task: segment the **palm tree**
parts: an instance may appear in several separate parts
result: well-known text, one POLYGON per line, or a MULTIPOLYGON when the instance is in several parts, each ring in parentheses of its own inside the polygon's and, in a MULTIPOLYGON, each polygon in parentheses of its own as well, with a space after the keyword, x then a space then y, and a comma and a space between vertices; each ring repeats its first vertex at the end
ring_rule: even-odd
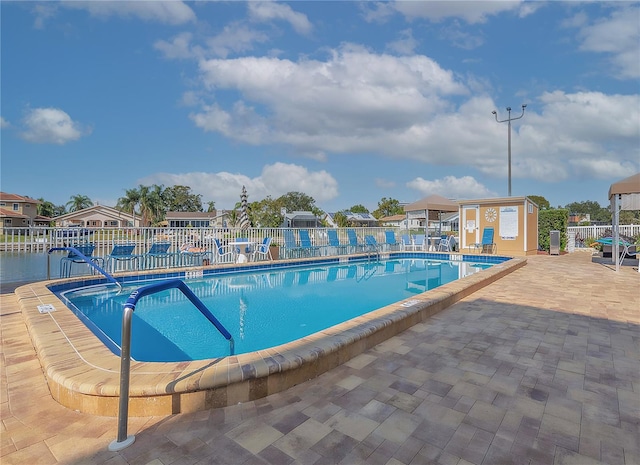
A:
POLYGON ((78 195, 71 196, 70 201, 66 203, 66 206, 69 211, 72 212, 78 211, 93 206, 93 203, 89 197, 80 194, 76 194, 78 195))
POLYGON ((125 190, 125 196, 118 199, 116 207, 123 211, 131 214, 133 218, 133 225, 135 225, 136 209, 137 206, 140 201, 140 193, 136 188, 132 189, 125 190))

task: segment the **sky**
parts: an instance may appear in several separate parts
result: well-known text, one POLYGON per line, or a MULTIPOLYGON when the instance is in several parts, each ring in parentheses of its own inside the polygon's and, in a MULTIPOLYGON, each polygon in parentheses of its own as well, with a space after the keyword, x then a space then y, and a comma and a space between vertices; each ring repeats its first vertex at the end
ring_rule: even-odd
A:
POLYGON ((591 200, 607 207, 610 184, 640 171, 640 2, 423 1, 387 2, 367 1, 217 2, 104 1, 10 2, 1 3, 0 190, 65 205, 75 195, 86 195, 95 203, 113 207, 126 190, 143 185, 185 185, 221 210, 235 207, 244 184, 250 202, 298 191, 313 197, 317 207, 330 213, 362 204, 372 212, 384 197, 408 203, 433 194, 457 200, 508 196, 508 135, 511 126, 512 196, 541 195, 554 207, 591 200))

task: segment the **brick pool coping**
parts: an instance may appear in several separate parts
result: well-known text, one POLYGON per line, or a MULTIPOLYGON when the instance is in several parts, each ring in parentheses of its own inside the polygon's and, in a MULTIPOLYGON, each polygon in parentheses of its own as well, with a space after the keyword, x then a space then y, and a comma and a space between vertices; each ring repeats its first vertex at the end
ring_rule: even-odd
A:
MULTIPOLYGON (((382 308, 292 342, 257 352, 206 360, 183 362, 131 362, 129 416, 150 416, 192 412, 255 400, 284 390, 315 377, 344 363, 368 349, 441 311, 465 297, 525 265, 527 259, 518 257, 496 264, 490 268, 382 308)), ((71 409, 96 415, 113 416, 118 415, 120 358, 112 353, 47 286, 73 281, 83 281, 87 277, 34 283, 17 288, 15 292, 32 341, 43 369, 51 394, 56 401, 71 409), (40 313, 38 306, 52 304, 56 310, 49 313, 40 313)), ((219 265, 203 269, 238 269, 238 265, 219 265)), ((310 261, 293 259, 278 262, 298 264, 310 261)), ((142 276, 157 275, 157 271, 137 273, 142 276)), ((255 268, 255 264, 247 264, 246 270, 255 268)))

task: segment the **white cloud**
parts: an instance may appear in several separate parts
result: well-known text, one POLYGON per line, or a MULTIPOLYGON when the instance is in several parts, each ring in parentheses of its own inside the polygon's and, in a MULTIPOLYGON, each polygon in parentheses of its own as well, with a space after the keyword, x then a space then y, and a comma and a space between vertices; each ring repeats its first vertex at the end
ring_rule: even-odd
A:
POLYGON ((185 59, 200 56, 196 50, 192 50, 191 43, 193 35, 187 31, 174 36, 170 41, 159 40, 154 43, 154 48, 160 51, 167 59, 185 59))
MULTIPOLYGON (((200 94, 203 103, 191 113, 192 120, 205 131, 216 132, 241 143, 257 145, 279 145, 290 148, 302 157, 321 155, 329 159, 339 154, 371 153, 393 159, 410 159, 433 165, 471 168, 489 177, 506 178, 507 124, 497 124, 491 113, 497 107, 486 94, 486 85, 472 78, 466 84, 426 56, 418 55, 400 57, 374 53, 348 43, 339 50, 333 50, 326 60, 289 60, 265 57, 200 60, 201 80, 204 86, 200 94), (227 91, 239 94, 238 100, 230 104, 216 96, 227 91)), ((596 170, 607 170, 613 179, 630 166, 640 167, 639 138, 640 103, 638 95, 611 95, 595 92, 568 93, 558 91, 545 93, 525 103, 529 103, 525 117, 512 124, 512 178, 530 178, 546 182, 556 181, 596 170), (606 158, 609 163, 596 166, 591 160, 606 158)))
POLYGON ((497 194, 486 187, 470 176, 465 176, 458 178, 454 176, 447 176, 441 179, 431 180, 427 180, 421 177, 418 177, 407 183, 407 187, 417 190, 422 197, 434 194, 453 199, 487 198, 497 196, 497 194))
POLYGON ((300 34, 307 35, 312 31, 313 27, 306 15, 294 11, 289 5, 268 1, 255 1, 247 3, 250 18, 255 21, 268 22, 278 19, 287 22, 300 34))
MULTIPOLYGON (((613 68, 610 72, 620 79, 638 79, 640 75, 640 58, 638 52, 638 45, 640 41, 640 7, 636 6, 628 6, 614 10, 608 18, 598 18, 593 24, 587 25, 577 21, 569 25, 577 25, 582 26, 579 33, 579 37, 582 41, 580 50, 608 54, 613 68)), ((584 14, 576 16, 584 21, 584 14)))
POLYGON ((21 137, 29 142, 40 143, 52 143, 61 145, 79 139, 84 133, 89 133, 89 130, 83 130, 79 123, 73 121, 69 115, 62 110, 55 108, 36 108, 28 112, 24 119, 25 130, 21 133, 21 137))
POLYGON ((7 128, 11 126, 10 122, 5 119, 4 117, 0 117, 0 129, 2 129, 7 128))
POLYGON ((268 196, 275 198, 292 191, 301 192, 311 196, 318 204, 338 197, 338 187, 337 182, 330 173, 323 170, 319 171, 310 171, 306 168, 299 165, 276 162, 270 165, 265 165, 260 176, 253 178, 238 173, 220 172, 216 173, 194 172, 176 174, 166 173, 159 173, 140 179, 139 183, 146 185, 156 184, 168 186, 177 185, 185 185, 190 186, 193 193, 202 195, 203 203, 213 200, 218 208, 231 208, 239 201, 242 186, 246 187, 250 202, 262 200, 268 196))
POLYGON ((62 1, 59 5, 72 9, 86 10, 92 16, 100 18, 108 18, 112 16, 124 17, 125 18, 134 17, 147 21, 151 21, 174 25, 178 25, 196 21, 196 16, 192 9, 184 2, 175 0, 152 1, 62 1))
POLYGON ((400 38, 397 40, 389 43, 386 48, 391 51, 395 52, 402 55, 408 55, 413 53, 418 44, 417 40, 413 38, 412 31, 411 29, 407 29, 400 32, 400 38))
POLYGON ((408 19, 425 18, 435 22, 441 21, 447 18, 459 18, 470 24, 486 22, 489 16, 497 15, 503 12, 516 12, 521 16, 530 14, 533 10, 525 5, 523 1, 397 1, 392 4, 394 8, 408 19))
POLYGON ((224 27, 223 31, 218 35, 208 38, 206 42, 209 51, 215 56, 225 58, 231 53, 236 53, 245 52, 253 49, 255 43, 264 43, 270 38, 265 34, 240 23, 233 23, 224 27))

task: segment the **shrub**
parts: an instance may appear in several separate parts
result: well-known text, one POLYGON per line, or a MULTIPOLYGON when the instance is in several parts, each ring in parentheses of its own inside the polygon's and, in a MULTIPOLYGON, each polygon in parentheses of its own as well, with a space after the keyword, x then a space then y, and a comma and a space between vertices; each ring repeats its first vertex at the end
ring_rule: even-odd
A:
POLYGON ((550 231, 555 230, 560 231, 560 250, 566 250, 567 240, 567 230, 569 214, 569 211, 565 209, 555 209, 551 210, 543 210, 539 211, 539 222, 538 229, 539 237, 538 239, 539 249, 549 251, 550 249, 550 231))

